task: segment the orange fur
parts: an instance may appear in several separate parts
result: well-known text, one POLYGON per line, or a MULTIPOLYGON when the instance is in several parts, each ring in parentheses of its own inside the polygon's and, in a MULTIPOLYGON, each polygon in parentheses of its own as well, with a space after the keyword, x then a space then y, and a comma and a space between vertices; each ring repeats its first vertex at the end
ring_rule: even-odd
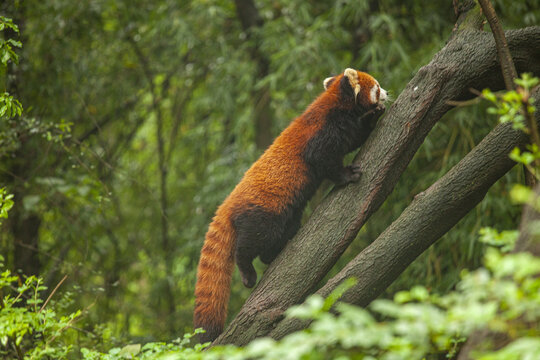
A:
MULTIPOLYGON (((236 241, 236 235, 232 219, 248 206, 259 207, 270 213, 281 213, 292 204, 295 196, 308 181, 308 168, 303 155, 306 145, 323 126, 329 110, 339 107, 345 109, 355 107, 355 99, 345 103, 339 96, 339 84, 344 75, 342 74, 331 79, 327 88, 307 109, 302 115, 297 118, 277 137, 273 143, 250 168, 239 183, 218 209, 212 223, 209 227, 202 250, 199 264, 195 294, 196 298, 194 317, 195 327, 203 327, 207 333, 202 336, 202 340, 212 340, 221 333, 226 319, 232 273, 234 268, 234 256, 236 241)), ((356 101, 368 101, 370 89, 377 83, 370 75, 358 71, 358 83, 361 89, 356 101)))
POLYGON ((234 265, 235 233, 230 219, 247 203, 262 207, 273 212, 280 212, 287 204, 283 199, 290 199, 293 193, 297 191, 305 180, 307 168, 301 156, 304 145, 321 126, 315 122, 306 122, 304 118, 300 117, 291 123, 245 174, 241 181, 218 209, 206 235, 200 258, 195 293, 196 300, 194 320, 195 326, 201 325, 208 333, 214 328, 221 333, 226 319, 232 273, 234 265))

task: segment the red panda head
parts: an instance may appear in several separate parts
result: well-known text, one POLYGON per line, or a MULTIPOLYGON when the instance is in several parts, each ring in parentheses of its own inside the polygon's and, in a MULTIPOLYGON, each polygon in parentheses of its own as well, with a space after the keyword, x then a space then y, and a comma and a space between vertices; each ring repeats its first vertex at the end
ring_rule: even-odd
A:
POLYGON ((326 91, 337 92, 343 97, 353 99, 355 104, 360 105, 365 108, 371 108, 375 106, 380 105, 387 100, 387 91, 381 88, 377 80, 367 73, 348 68, 343 72, 345 73, 325 79, 323 83, 326 91))

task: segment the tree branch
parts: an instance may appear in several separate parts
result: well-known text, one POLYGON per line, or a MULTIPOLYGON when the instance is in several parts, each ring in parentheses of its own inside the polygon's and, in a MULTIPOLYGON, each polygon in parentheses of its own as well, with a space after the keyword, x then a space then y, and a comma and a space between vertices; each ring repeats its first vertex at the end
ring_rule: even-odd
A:
MULTIPOLYGON (((458 32, 434 58, 429 64, 420 69, 377 126, 354 161, 363 166, 363 176, 359 182, 331 192, 295 237, 267 269, 263 277, 236 317, 215 343, 231 343, 242 345, 257 337, 269 334, 287 308, 304 300, 312 291, 352 241, 361 227, 380 206, 392 190, 402 173, 432 127, 452 107, 446 103, 450 100, 464 100, 472 97, 469 87, 501 89, 504 83, 498 70, 495 45, 491 35, 478 31, 464 30, 458 32)), ((540 26, 506 32, 508 40, 518 69, 540 74, 540 26)))
MULTIPOLYGON (((341 301, 362 306, 366 306, 388 287, 416 258, 450 229, 482 200, 491 186, 515 165, 508 155, 514 147, 524 147, 529 139, 522 131, 512 129, 512 123, 499 124, 476 147, 445 175, 423 192, 417 195, 413 201, 396 220, 371 244, 367 247, 316 293, 326 298, 342 281, 354 276, 358 282, 341 297, 341 301)), ((291 332, 304 328, 307 323, 294 319, 285 319, 269 335, 278 339, 291 332)), ((537 122, 540 121, 540 113, 537 113, 537 122)))
POLYGON ((88 130, 82 135, 78 139, 78 143, 84 142, 86 140, 91 136, 101 131, 103 127, 113 120, 117 120, 120 115, 126 111, 131 109, 137 104, 139 100, 138 96, 131 97, 133 98, 128 99, 119 106, 112 111, 105 115, 98 121, 94 121, 94 127, 88 130))
POLYGON ((504 32, 493 7, 489 0, 478 0, 484 14, 492 30, 496 45, 498 57, 500 61, 505 84, 507 90, 515 90, 514 78, 517 78, 517 72, 512 59, 504 32))
MULTIPOLYGON (((490 0, 478 0, 481 7, 491 28, 495 41, 499 60, 507 91, 516 90, 516 85, 514 81, 518 76, 508 45, 504 32, 493 7, 490 0)), ((531 143, 537 145, 540 149, 540 137, 537 126, 528 112, 528 102, 524 101, 522 105, 524 114, 530 134, 531 143)), ((534 164, 538 169, 540 166, 540 160, 536 159, 534 164)), ((532 177, 528 176, 528 182, 534 185, 535 181, 531 181, 532 177)), ((528 94, 525 95, 528 101, 528 94)), ((519 86, 520 91, 524 92, 519 86)), ((527 170, 526 174, 529 175, 527 170)))

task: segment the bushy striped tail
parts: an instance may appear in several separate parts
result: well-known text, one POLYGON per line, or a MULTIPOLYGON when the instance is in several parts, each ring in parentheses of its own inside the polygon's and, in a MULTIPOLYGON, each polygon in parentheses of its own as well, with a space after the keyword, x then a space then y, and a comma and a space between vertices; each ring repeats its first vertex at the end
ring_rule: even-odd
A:
POLYGON ((194 328, 202 328, 207 332, 199 335, 201 343, 212 341, 222 332, 227 315, 227 310, 230 293, 231 281, 234 265, 234 257, 235 235, 231 222, 226 216, 220 216, 219 209, 207 232, 204 244, 202 249, 197 272, 197 281, 195 291, 194 328))

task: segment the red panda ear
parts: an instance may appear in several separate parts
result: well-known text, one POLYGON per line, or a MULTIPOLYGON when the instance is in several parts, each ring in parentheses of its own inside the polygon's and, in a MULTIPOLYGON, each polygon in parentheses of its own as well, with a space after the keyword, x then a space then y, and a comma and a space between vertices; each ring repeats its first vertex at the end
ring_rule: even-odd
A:
POLYGON ((359 83, 358 72, 355 70, 351 68, 347 68, 344 72, 344 76, 348 79, 350 85, 354 92, 355 98, 357 97, 361 89, 361 87, 359 83))
POLYGON ((332 84, 335 79, 335 77, 329 77, 327 78, 323 81, 324 90, 325 89, 326 91, 331 84, 332 84))

